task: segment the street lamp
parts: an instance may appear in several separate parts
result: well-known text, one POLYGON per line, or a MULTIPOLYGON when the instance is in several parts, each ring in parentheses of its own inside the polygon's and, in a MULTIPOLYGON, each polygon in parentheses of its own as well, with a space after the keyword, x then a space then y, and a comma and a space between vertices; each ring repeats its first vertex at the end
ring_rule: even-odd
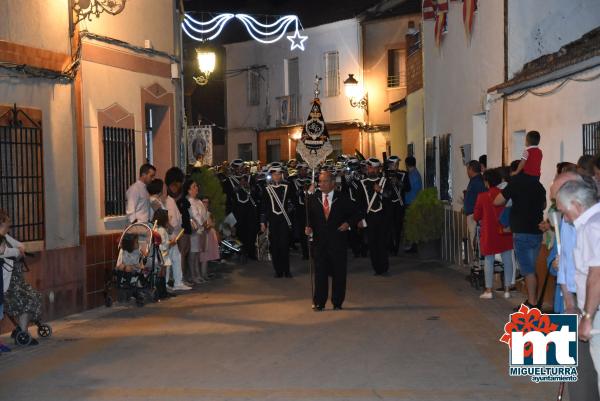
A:
POLYGON ((358 82, 354 77, 354 74, 349 74, 348 78, 344 82, 345 93, 348 98, 352 107, 360 108, 365 110, 368 114, 368 95, 366 94, 362 95, 362 92, 358 82))
POLYGON ((196 49, 199 72, 200 72, 199 76, 195 76, 193 77, 196 83, 201 86, 208 84, 208 79, 211 73, 214 72, 216 64, 216 54, 211 51, 196 49))

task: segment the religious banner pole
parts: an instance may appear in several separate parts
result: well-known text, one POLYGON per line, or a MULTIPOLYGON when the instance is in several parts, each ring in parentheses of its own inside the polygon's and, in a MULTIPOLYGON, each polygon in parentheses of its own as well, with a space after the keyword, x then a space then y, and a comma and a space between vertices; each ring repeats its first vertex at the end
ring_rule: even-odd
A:
MULTIPOLYGON (((310 112, 302 131, 302 135, 297 146, 297 151, 312 171, 312 184, 314 189, 315 171, 319 165, 325 161, 327 157, 334 150, 329 140, 329 134, 322 114, 320 101, 319 97, 320 93, 319 86, 322 78, 315 76, 314 86, 315 84, 314 97, 312 103, 310 112)), ((311 299, 314 307, 314 262, 311 244, 308 245, 309 260, 309 266, 311 286, 311 299)), ((307 226, 309 226, 308 200, 307 196, 305 203, 306 216, 307 226)))

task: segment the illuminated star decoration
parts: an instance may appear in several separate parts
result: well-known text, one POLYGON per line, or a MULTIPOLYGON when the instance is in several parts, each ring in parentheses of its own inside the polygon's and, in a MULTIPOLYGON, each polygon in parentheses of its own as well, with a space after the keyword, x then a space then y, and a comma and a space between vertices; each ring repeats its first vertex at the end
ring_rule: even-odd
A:
POLYGON ((294 35, 287 36, 287 39, 290 40, 291 44, 291 49, 292 51, 297 48, 303 51, 305 50, 304 43, 308 38, 308 36, 304 36, 300 35, 299 31, 297 29, 294 34, 294 35))
POLYGON ((298 17, 294 15, 290 15, 279 17, 274 23, 268 24, 263 24, 253 17, 247 14, 232 14, 230 13, 220 14, 206 22, 197 20, 190 15, 186 13, 182 25, 182 29, 190 38, 201 42, 213 40, 221 33, 225 26, 229 22, 234 18, 240 21, 245 27, 250 36, 257 41, 266 44, 271 44, 281 40, 288 30, 290 25, 294 24, 294 34, 286 36, 291 43, 291 51, 296 49, 305 50, 304 43, 309 37, 300 34, 301 24, 298 17))

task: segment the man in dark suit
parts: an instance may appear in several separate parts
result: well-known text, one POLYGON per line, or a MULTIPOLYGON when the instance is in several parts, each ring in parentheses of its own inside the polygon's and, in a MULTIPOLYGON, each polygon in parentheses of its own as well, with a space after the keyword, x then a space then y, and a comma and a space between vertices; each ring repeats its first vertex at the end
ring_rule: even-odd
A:
POLYGON ((328 171, 322 171, 319 177, 319 189, 308 198, 308 220, 306 230, 307 235, 314 234, 315 278, 314 311, 323 311, 328 297, 328 276, 332 275, 332 302, 335 310, 340 310, 345 299, 347 268, 347 230, 356 229, 357 224, 363 217, 360 211, 345 193, 334 190, 336 184, 332 173, 328 171))

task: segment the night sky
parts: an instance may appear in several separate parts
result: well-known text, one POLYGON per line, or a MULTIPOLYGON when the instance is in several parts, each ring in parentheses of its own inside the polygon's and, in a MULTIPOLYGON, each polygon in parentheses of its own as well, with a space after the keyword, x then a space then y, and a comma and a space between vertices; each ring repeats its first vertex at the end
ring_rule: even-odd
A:
POLYGON ((380 2, 381 0, 263 0, 228 0, 216 1, 194 0, 186 0, 184 3, 186 10, 192 10, 219 13, 227 12, 236 13, 245 13, 255 15, 283 15, 294 14, 299 16, 302 23, 305 28, 343 19, 354 17, 373 5, 380 2))
MULTIPOLYGON (((273 23, 278 16, 294 14, 299 16, 302 26, 306 28, 354 17, 362 13, 382 0, 209 0, 184 0, 184 6, 187 12, 194 12, 194 17, 201 20, 208 20, 220 13, 243 13, 250 14, 265 23, 273 23)), ((213 143, 218 146, 225 143, 226 122, 225 113, 225 85, 223 60, 225 56, 223 44, 251 40, 242 24, 233 22, 227 25, 219 37, 205 45, 217 53, 217 68, 209 80, 208 85, 200 87, 194 84, 190 77, 196 69, 195 50, 200 44, 184 36, 184 53, 186 61, 186 92, 191 95, 191 104, 187 110, 190 124, 196 124, 199 118, 205 124, 216 124, 213 128, 213 143)), ((404 6, 419 9, 421 0, 407 0, 403 2, 399 0, 404 6)))

